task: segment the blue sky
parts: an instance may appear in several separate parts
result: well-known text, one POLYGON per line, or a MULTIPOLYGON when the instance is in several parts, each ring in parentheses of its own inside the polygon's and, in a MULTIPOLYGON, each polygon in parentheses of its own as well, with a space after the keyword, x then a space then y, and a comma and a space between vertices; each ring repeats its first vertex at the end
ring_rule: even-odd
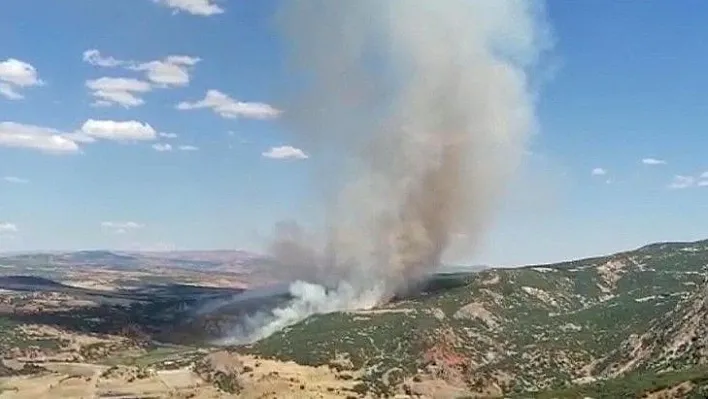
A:
MULTIPOLYGON (((0 251, 95 248, 135 249, 258 248, 276 220, 314 213, 308 193, 308 151, 278 121, 280 90, 288 81, 283 51, 270 19, 278 1, 206 0, 134 0, 117 2, 24 0, 0 5, 0 251)), ((619 250, 658 240, 687 240, 708 238, 708 188, 708 160, 704 154, 708 145, 708 78, 708 27, 702 17, 708 14, 708 3, 698 0, 675 2, 624 2, 602 0, 584 2, 550 1, 547 8, 556 44, 549 62, 552 68, 538 101, 539 130, 525 162, 477 254, 467 261, 476 263, 517 264, 552 261, 619 250)))

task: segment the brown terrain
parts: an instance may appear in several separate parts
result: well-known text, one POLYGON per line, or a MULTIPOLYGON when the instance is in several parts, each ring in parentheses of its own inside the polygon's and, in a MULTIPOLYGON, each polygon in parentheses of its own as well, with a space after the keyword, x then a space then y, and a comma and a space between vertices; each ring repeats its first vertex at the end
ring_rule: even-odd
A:
MULTIPOLYGON (((204 297, 232 298, 239 282, 248 285, 267 280, 265 271, 252 280, 244 264, 238 273, 225 272, 192 254, 196 267, 174 266, 172 277, 161 267, 137 267, 132 257, 127 268, 78 262, 74 267, 52 264, 10 267, 5 259, 0 296, 0 398, 375 398, 380 397, 457 399, 462 398, 681 398, 700 399, 708 397, 708 242, 659 244, 608 256, 549 265, 510 269, 489 269, 470 274, 441 275, 432 281, 431 290, 372 309, 317 315, 251 345, 220 347, 213 340, 228 333, 239 314, 224 310, 198 315, 190 305, 204 297), (12 277, 31 274, 52 280, 12 277)), ((160 262, 179 262, 175 257, 160 262)), ((222 252, 213 259, 225 259, 222 252)))

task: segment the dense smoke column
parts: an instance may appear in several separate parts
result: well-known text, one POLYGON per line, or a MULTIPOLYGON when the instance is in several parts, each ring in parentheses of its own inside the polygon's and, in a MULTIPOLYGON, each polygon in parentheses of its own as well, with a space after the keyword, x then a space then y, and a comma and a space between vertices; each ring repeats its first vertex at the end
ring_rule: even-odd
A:
POLYGON ((316 284, 298 283, 292 286, 293 303, 252 320, 259 331, 253 337, 263 336, 314 313, 373 306, 438 268, 453 237, 466 237, 470 251, 486 228, 509 179, 520 162, 527 141, 535 126, 532 92, 528 77, 548 39, 543 22, 542 3, 520 0, 291 0, 284 2, 278 18, 292 58, 297 87, 285 108, 284 118, 298 142, 310 151, 315 180, 324 194, 327 226, 309 236, 295 224, 280 225, 270 249, 280 268, 291 271, 293 276, 316 284))

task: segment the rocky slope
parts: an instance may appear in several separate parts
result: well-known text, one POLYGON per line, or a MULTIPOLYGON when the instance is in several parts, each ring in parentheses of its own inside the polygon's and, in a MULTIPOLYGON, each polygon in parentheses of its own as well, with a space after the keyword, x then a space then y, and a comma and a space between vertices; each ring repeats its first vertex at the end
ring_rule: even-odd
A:
MULTIPOLYGON (((429 394, 437 391, 441 397, 471 396, 538 395, 545 391, 561 392, 576 387, 591 387, 644 373, 678 372, 701 366, 707 362, 708 301, 708 241, 691 243, 657 244, 609 256, 563 263, 514 269, 491 269, 469 276, 462 286, 411 300, 394 303, 374 311, 342 313, 316 316, 242 350, 253 354, 316 366, 322 365, 360 371, 371 394, 429 394)), ((689 392, 699 385, 689 384, 681 388, 689 392)), ((565 391, 572 398, 580 392, 565 391)))

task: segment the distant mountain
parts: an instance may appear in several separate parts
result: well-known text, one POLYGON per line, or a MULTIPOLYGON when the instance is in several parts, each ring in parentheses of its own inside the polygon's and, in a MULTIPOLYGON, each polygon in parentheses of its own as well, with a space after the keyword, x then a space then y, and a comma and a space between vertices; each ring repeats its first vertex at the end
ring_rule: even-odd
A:
POLYGON ((261 261, 266 257, 262 255, 242 250, 219 250, 201 251, 191 250, 189 251, 144 252, 132 252, 133 255, 152 260, 154 262, 160 261, 173 263, 177 266, 186 267, 210 268, 214 269, 234 271, 241 271, 261 261))
POLYGON ((262 256, 244 251, 181 251, 159 252, 124 252, 101 250, 88 250, 85 251, 17 254, 0 256, 0 264, 28 267, 39 266, 54 266, 129 269, 136 269, 160 267, 168 268, 173 267, 191 269, 218 269, 223 271, 244 272, 251 266, 258 263, 262 256))
POLYGON ((57 255, 53 257, 53 261, 57 262, 93 265, 109 265, 124 268, 136 267, 139 266, 140 258, 135 256, 100 250, 95 251, 80 251, 57 255))
POLYGON ((109 251, 75 251, 77 252, 54 253, 40 253, 18 254, 0 257, 0 263, 24 266, 36 266, 59 265, 80 266, 84 265, 99 266, 110 266, 119 268, 136 267, 139 265, 140 259, 133 256, 116 253, 109 251))
POLYGON ((376 310, 315 316, 241 350, 260 356, 355 370, 363 374, 367 390, 374 396, 388 394, 430 395, 437 392, 443 397, 595 398, 676 397, 707 398, 708 391, 708 240, 690 243, 660 243, 621 253, 576 261, 511 269, 488 269, 466 275, 464 283, 449 286, 430 295, 407 299, 376 310), (644 396, 656 391, 658 396, 644 396))
MULTIPOLYGON (((172 251, 159 252, 155 251, 133 251, 129 252, 100 250, 85 250, 68 252, 27 253, 8 255, 0 255, 0 264, 28 267, 47 266, 80 267, 115 269, 174 268, 193 269, 202 271, 206 270, 253 275, 260 275, 263 280, 287 281, 297 274, 289 270, 285 270, 266 256, 242 250, 172 251)), ((438 273, 473 273, 488 269, 486 265, 453 265, 449 264, 439 268, 438 273)))

